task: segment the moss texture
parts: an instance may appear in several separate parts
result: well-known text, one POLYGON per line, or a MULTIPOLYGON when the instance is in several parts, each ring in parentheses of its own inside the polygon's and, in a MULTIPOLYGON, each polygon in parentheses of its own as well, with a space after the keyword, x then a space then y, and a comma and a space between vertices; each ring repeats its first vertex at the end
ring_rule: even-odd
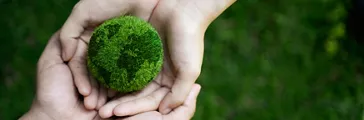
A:
POLYGON ((123 93, 131 92, 140 90, 145 87, 148 83, 154 79, 161 69, 163 58, 163 47, 159 36, 155 29, 147 22, 136 17, 128 16, 122 16, 122 17, 111 19, 103 23, 103 24, 96 28, 91 38, 89 45, 87 62, 89 70, 93 77, 97 79, 101 84, 105 85, 105 87, 113 89, 123 93))

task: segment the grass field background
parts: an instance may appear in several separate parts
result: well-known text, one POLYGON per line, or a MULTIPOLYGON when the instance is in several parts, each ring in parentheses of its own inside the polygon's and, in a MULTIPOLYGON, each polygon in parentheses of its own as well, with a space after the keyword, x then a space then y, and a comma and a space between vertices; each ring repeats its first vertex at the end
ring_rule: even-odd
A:
MULTIPOLYGON (((195 120, 364 120, 363 58, 364 55, 360 47, 348 34, 346 28, 347 9, 351 6, 346 0, 239 0, 216 20, 211 25, 206 33, 205 42, 205 56, 201 75, 198 81, 202 86, 202 91, 199 97, 195 120)), ((62 26, 77 0, 0 0, 0 51, 0 120, 15 120, 28 110, 34 95, 34 87, 36 63, 49 37, 62 26)))

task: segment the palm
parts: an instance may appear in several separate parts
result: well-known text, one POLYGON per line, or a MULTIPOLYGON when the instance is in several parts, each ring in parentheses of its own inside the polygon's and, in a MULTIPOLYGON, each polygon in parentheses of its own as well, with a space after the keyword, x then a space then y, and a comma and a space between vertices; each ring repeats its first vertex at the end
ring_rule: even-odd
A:
POLYGON ((165 55, 163 66, 161 71, 155 79, 154 81, 160 86, 162 87, 162 86, 164 87, 171 88, 173 84, 173 80, 175 79, 175 75, 173 71, 174 66, 171 66, 170 60, 168 55, 165 55))
POLYGON ((87 111, 78 97, 78 94, 74 86, 72 75, 70 70, 68 66, 62 60, 60 55, 61 53, 59 40, 57 35, 53 36, 41 57, 38 64, 37 94, 35 103, 49 116, 59 119, 59 118, 70 119, 78 118, 81 119, 93 119, 97 115, 96 111, 87 111))
POLYGON ((154 110, 158 108, 165 114, 170 110, 180 105, 184 101, 200 73, 203 54, 203 43, 204 33, 210 22, 214 19, 224 10, 236 0, 142 0, 110 0, 106 1, 92 0, 86 1, 80 1, 63 27, 61 37, 64 49, 63 60, 70 60, 70 67, 75 78, 75 82, 79 92, 85 96, 85 104, 89 109, 95 108, 97 101, 98 89, 97 85, 91 87, 85 63, 84 62, 86 54, 86 48, 79 49, 79 47, 75 41, 83 41, 87 43, 91 35, 90 28, 99 24, 108 19, 127 13, 141 18, 151 23, 157 30, 164 44, 165 57, 162 71, 159 74, 154 81, 149 84, 146 88, 139 92, 119 98, 114 99, 101 108, 99 112, 102 117, 109 117, 113 115, 122 116, 136 114, 142 112, 154 110))
POLYGON ((113 100, 100 109, 100 116, 104 118, 111 117, 112 115, 121 116, 134 115, 138 113, 156 110, 160 106, 162 102, 169 93, 174 92, 178 93, 183 90, 186 94, 186 95, 175 96, 183 102, 189 91, 192 88, 184 88, 174 87, 177 82, 188 82, 192 85, 199 74, 200 67, 201 67, 203 52, 203 30, 199 30, 200 26, 197 26, 198 22, 193 20, 193 14, 186 13, 181 11, 188 8, 173 8, 173 6, 182 6, 180 4, 190 3, 190 0, 178 0, 172 1, 160 0, 149 19, 149 21, 157 30, 163 42, 164 48, 164 61, 162 69, 158 75, 146 88, 139 92, 133 94, 120 97, 113 100), (193 79, 193 81, 182 81, 185 79, 193 79), (172 11, 167 13, 166 11, 172 11), (188 25, 185 23, 191 23, 188 25))
POLYGON ((121 116, 134 115, 143 112, 152 111, 157 109, 161 101, 164 97, 170 90, 171 82, 173 79, 172 72, 168 69, 168 65, 165 65, 168 63, 164 63, 162 70, 154 80, 145 88, 143 90, 126 95, 121 94, 117 96, 115 96, 112 100, 102 107, 100 108, 99 113, 102 118, 108 118, 114 115, 117 116, 121 116))
POLYGON ((62 38, 62 35, 76 39, 71 41, 63 42, 63 44, 69 44, 62 47, 71 47, 69 48, 65 48, 65 51, 72 50, 72 45, 74 49, 72 59, 67 56, 61 56, 68 61, 70 58, 69 65, 73 75, 75 79, 75 84, 78 89, 79 93, 84 96, 84 104, 87 109, 99 109, 106 101, 106 91, 102 86, 98 86, 96 81, 90 79, 87 69, 85 59, 86 58, 87 46, 80 49, 80 45, 88 44, 94 28, 101 23, 106 20, 121 14, 126 13, 123 11, 129 10, 133 7, 139 7, 140 9, 130 12, 130 14, 137 16, 145 20, 149 19, 150 14, 153 8, 156 3, 152 1, 148 0, 140 0, 136 1, 128 0, 110 0, 106 1, 93 0, 89 0, 85 1, 80 1, 73 11, 70 17, 65 24, 63 28, 68 30, 64 30, 60 33, 62 38), (77 24, 80 22, 88 22, 85 24, 77 24), (140 7, 138 3, 138 2, 144 3, 140 7), (75 26, 75 24, 82 25, 80 26, 75 26), (78 43, 71 43, 76 41, 78 43))
MULTIPOLYGON (((104 106, 100 110, 100 116, 104 118, 110 117, 113 115, 120 116, 133 115, 142 112, 156 110, 159 106, 164 97, 171 91, 176 79, 180 72, 187 72, 180 68, 189 67, 193 70, 193 67, 199 68, 202 60, 202 53, 203 49, 202 44, 203 41, 196 41, 184 40, 185 34, 184 35, 185 30, 190 30, 182 27, 178 27, 180 22, 172 25, 179 28, 170 28, 166 27, 164 23, 171 23, 172 20, 168 21, 165 21, 168 16, 174 13, 164 14, 163 10, 170 11, 165 9, 168 7, 159 7, 157 6, 154 11, 154 13, 150 16, 149 21, 157 30, 163 42, 164 47, 164 59, 163 66, 161 71, 155 79, 145 88, 141 91, 136 93, 120 97, 113 100, 109 102, 104 106), (179 37, 180 39, 175 39, 179 37)), ((188 77, 194 77, 199 75, 192 76, 188 77)), ((192 81, 191 87, 193 83, 192 81)))

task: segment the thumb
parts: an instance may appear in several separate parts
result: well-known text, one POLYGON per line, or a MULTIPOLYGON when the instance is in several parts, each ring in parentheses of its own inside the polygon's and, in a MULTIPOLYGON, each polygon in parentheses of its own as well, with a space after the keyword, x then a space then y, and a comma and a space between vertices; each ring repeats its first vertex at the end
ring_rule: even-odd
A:
POLYGON ((68 61, 72 58, 76 51, 78 40, 77 38, 79 38, 87 26, 88 17, 88 13, 84 9, 83 7, 85 3, 84 1, 81 1, 75 5, 73 10, 71 14, 62 27, 60 31, 60 38, 62 49, 62 58, 64 61, 68 61))
POLYGON ((196 108, 196 106, 197 98, 200 92, 201 88, 202 87, 198 84, 194 84, 191 90, 191 91, 188 96, 184 102, 182 106, 180 106, 175 109, 169 114, 165 116, 165 119, 170 120, 172 120, 174 118, 179 118, 183 120, 191 119, 194 115, 196 108))
POLYGON ((204 34, 209 24, 219 15, 237 0, 201 0, 199 1, 193 1, 194 4, 187 4, 182 8, 188 8, 192 10, 181 9, 177 9, 177 13, 173 17, 169 18, 167 24, 168 26, 164 26, 167 30, 165 34, 165 40, 167 40, 168 50, 172 64, 176 71, 176 78, 173 85, 170 93, 168 93, 161 103, 159 109, 162 114, 166 114, 178 106, 182 104, 185 99, 190 91, 194 83, 200 74, 203 56, 204 42, 204 34), (190 8, 198 8, 196 10, 190 8))
MULTIPOLYGON (((74 7, 71 14, 62 27, 60 32, 60 36, 62 48, 62 56, 63 60, 68 61, 72 58, 76 50, 78 41, 77 41, 82 35, 86 29, 91 29, 96 26, 109 19, 127 14, 133 15, 139 17, 143 19, 148 19, 151 13, 157 2, 157 0, 108 0, 104 1, 96 0, 82 0, 77 3, 74 7), (135 11, 134 8, 139 8, 135 11)), ((84 42, 88 43, 89 39, 84 42)))

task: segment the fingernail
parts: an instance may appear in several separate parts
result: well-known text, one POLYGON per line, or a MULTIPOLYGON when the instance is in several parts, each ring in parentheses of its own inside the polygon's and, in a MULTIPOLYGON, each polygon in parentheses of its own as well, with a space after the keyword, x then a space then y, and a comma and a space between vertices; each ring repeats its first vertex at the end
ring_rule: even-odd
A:
POLYGON ((170 108, 169 108, 165 108, 167 109, 162 110, 162 114, 167 114, 172 111, 171 110, 170 108))

